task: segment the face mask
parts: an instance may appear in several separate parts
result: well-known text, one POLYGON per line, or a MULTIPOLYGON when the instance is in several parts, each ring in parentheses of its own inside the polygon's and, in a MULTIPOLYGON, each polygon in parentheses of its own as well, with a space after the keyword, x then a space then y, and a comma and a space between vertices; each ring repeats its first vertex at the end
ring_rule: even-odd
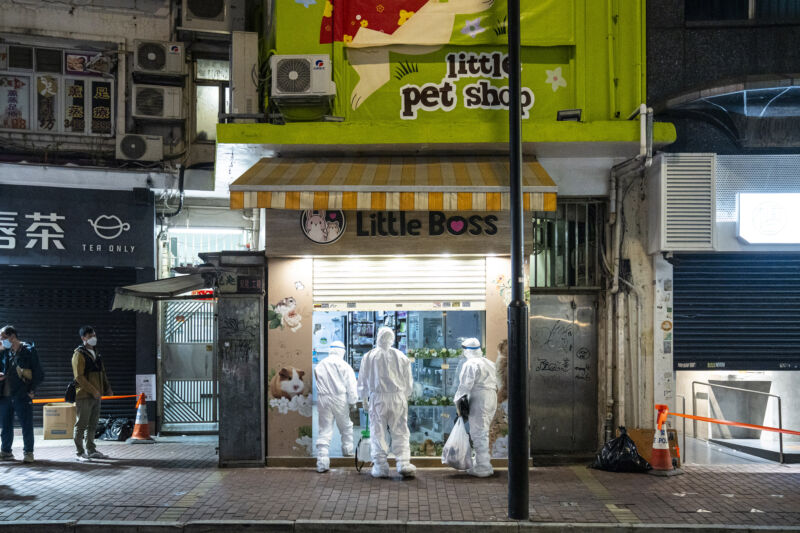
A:
POLYGON ((2 345, 4 349, 10 349, 12 346, 11 341, 7 339, 3 339, 2 341, 2 345))
POLYGON ((93 347, 96 346, 97 342, 98 342, 96 337, 93 337, 87 340, 87 344, 93 347))

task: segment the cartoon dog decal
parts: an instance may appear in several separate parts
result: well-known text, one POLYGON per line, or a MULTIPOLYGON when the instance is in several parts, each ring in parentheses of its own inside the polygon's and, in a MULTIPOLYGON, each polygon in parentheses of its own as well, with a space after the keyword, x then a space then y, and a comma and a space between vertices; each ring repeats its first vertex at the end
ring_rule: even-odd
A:
POLYGON ((359 80, 350 97, 352 109, 356 109, 371 95, 391 79, 389 54, 423 55, 435 52, 450 41, 457 15, 478 13, 490 10, 495 0, 404 0, 388 2, 384 0, 335 0, 339 10, 334 9, 334 0, 327 0, 322 21, 320 39, 321 44, 342 41, 348 48, 348 60, 359 76, 359 80))
POLYGON ((284 367, 274 376, 270 382, 270 393, 272 397, 277 399, 282 398, 290 399, 293 397, 304 393, 306 386, 302 378, 305 372, 294 367, 284 367))

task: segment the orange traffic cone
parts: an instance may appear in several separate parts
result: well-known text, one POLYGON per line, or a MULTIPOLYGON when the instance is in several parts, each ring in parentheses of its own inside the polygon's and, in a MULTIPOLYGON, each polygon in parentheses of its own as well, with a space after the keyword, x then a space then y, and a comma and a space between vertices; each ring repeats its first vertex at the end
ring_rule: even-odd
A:
POLYGON ((658 410, 657 427, 655 431, 652 449, 651 462, 652 470, 647 472, 657 475, 673 475, 683 473, 678 469, 673 469, 671 456, 669 448, 668 437, 666 430, 666 419, 668 415, 668 405, 659 404, 654 407, 658 410))
POLYGON ((141 393, 137 402, 137 413, 135 421, 134 430, 132 435, 128 442, 131 443, 154 443, 155 441, 150 437, 145 394, 141 393))

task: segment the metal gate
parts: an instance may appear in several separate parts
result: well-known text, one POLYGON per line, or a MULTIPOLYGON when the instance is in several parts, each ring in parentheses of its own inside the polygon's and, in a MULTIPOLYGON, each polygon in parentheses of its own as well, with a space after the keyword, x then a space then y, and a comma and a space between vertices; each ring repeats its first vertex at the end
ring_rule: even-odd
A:
POLYGON ((533 311, 529 324, 530 346, 530 375, 531 451, 536 452, 554 451, 565 452, 592 451, 596 448, 597 400, 596 300, 594 295, 553 295, 533 294, 531 305, 533 311))
POLYGON ((216 329, 215 306, 214 301, 182 300, 164 302, 162 309, 162 358, 161 362, 163 414, 162 430, 166 432, 174 431, 191 432, 217 431, 218 395, 215 365, 215 333, 216 329))

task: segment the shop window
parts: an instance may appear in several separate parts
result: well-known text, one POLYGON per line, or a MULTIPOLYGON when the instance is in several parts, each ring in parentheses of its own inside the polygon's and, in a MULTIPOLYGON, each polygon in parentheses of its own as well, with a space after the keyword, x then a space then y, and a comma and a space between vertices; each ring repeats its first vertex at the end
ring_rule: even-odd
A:
POLYGON ((685 0, 685 21, 745 21, 749 20, 772 21, 795 21, 800 19, 800 0, 685 0))
POLYGON ((229 108, 230 92, 228 85, 230 74, 230 68, 229 61, 218 59, 197 59, 195 66, 196 103, 195 116, 196 125, 195 132, 195 140, 200 141, 207 141, 212 142, 216 140, 216 128, 219 114, 229 108))
POLYGON ((538 213, 533 220, 533 252, 530 258, 530 285, 532 289, 568 288, 573 289, 601 289, 602 246, 601 239, 604 220, 604 204, 599 201, 559 201, 556 212, 538 213))
POLYGON ((0 130, 20 130, 100 136, 111 136, 114 132, 115 92, 115 80, 109 75, 93 69, 108 63, 96 52, 9 45, 0 47, 0 57, 7 49, 7 59, 0 62, 0 130))
MULTIPOLYGON (((346 360, 357 374, 364 355, 375 346, 378 328, 386 326, 395 331, 395 347, 406 353, 411 360, 414 390, 409 402, 408 421, 412 456, 428 456, 441 455, 441 449, 455 421, 456 413, 452 400, 459 384, 458 378, 460 366, 464 359, 461 355, 461 344, 464 339, 475 337, 484 342, 486 323, 485 311, 314 311, 312 327, 312 366, 327 358, 330 345, 335 341, 341 341, 346 347, 346 360)), ((367 422, 364 410, 359 408, 358 415, 353 417, 354 444, 357 443, 367 422)), ((333 434, 329 452, 332 457, 341 456, 341 436, 336 428, 333 434)), ((314 401, 312 434, 315 439, 318 432, 316 400, 317 388, 314 382, 313 397, 314 401)))

